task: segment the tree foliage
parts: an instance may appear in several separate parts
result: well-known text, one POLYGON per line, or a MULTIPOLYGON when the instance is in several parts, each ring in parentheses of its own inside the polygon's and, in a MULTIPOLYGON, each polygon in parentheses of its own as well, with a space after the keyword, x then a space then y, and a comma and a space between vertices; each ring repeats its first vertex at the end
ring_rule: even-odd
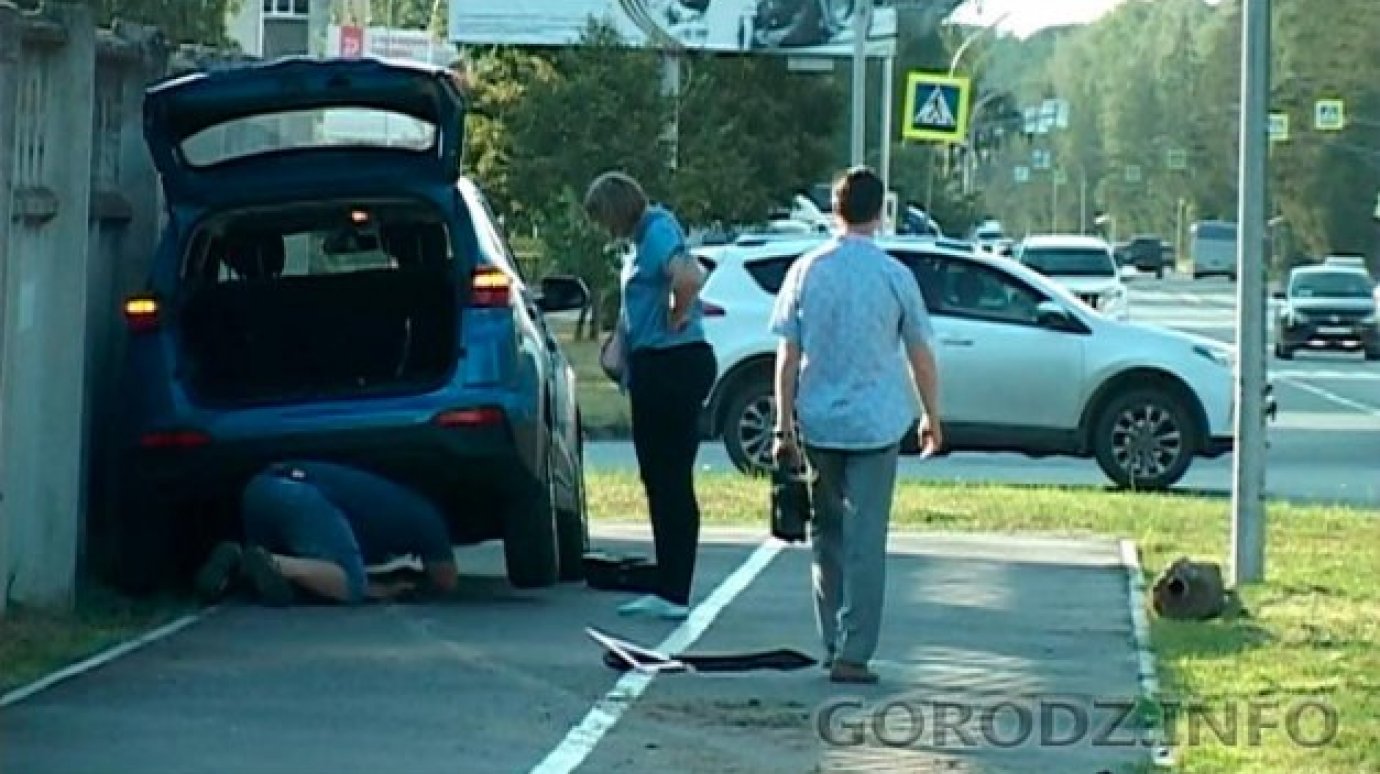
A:
MULTIPOLYGON (((1047 136, 1008 145, 986 172, 988 204, 1027 229, 1047 230, 1056 218, 1053 172, 1035 172, 1027 185, 1013 183, 1012 167, 1029 163, 1033 149, 1049 148, 1068 183, 1060 189, 1057 218, 1065 229, 1080 221, 1078 189, 1087 181, 1088 210, 1112 214, 1119 235, 1146 231, 1182 241, 1193 219, 1237 217, 1241 0, 1128 2, 1094 24, 1065 33, 1057 50, 1048 59, 1028 58, 1024 72, 993 73, 984 87, 1011 89, 1028 105, 1055 95, 1071 103, 1070 127, 1047 136)), ((1292 240, 1276 243, 1278 260, 1336 252, 1371 253, 1375 243, 1374 211, 1380 167, 1380 86, 1371 75, 1380 63, 1380 4, 1370 0, 1278 0, 1274 3, 1271 110, 1289 114, 1290 139, 1271 146, 1271 213, 1281 218, 1292 240), (1344 98, 1350 125, 1341 133, 1317 132, 1312 125, 1316 99, 1344 98)), ((1008 44, 1017 53, 1026 44, 1008 44)))

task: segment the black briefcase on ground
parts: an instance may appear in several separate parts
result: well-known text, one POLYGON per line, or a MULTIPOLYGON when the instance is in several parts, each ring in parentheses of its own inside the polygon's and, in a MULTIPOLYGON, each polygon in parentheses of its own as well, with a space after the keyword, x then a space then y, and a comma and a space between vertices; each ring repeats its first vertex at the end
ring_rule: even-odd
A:
POLYGON ((657 589, 657 566, 645 557, 633 555, 614 555, 599 551, 585 554, 583 560, 586 582, 589 587, 599 590, 641 593, 654 593, 657 589))
POLYGON ((771 535, 777 539, 790 543, 802 542, 808 539, 808 522, 814 517, 810 486, 813 474, 807 465, 794 465, 778 463, 772 472, 770 507, 771 513, 771 535))

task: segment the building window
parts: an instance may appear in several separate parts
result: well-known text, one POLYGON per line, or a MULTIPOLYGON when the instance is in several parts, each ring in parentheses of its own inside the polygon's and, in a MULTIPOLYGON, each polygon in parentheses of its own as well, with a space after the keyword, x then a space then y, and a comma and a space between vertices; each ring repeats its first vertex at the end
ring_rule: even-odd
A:
POLYGON ((278 17, 305 17, 309 15, 309 8, 310 0, 263 0, 263 11, 265 16, 278 17))

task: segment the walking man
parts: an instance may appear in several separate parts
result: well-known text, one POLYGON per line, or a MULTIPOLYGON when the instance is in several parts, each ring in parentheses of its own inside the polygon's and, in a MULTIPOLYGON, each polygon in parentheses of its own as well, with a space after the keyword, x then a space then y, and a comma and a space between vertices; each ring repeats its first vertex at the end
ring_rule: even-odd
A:
POLYGON ((444 517, 429 500, 405 487, 374 474, 341 465, 312 461, 296 461, 273 464, 250 480, 244 492, 241 508, 246 546, 225 542, 216 547, 197 577, 197 592, 209 602, 220 598, 242 579, 263 603, 277 606, 289 604, 302 592, 318 600, 350 604, 393 598, 415 589, 411 581, 380 582, 370 579, 365 568, 415 556, 422 562, 426 585, 433 591, 450 592, 458 581, 452 543, 444 517))
POLYGON ((817 475, 811 490, 815 514, 811 523, 814 599, 818 626, 831 681, 845 683, 874 683, 878 678, 869 665, 877 647, 886 580, 886 546, 900 444, 916 420, 916 390, 925 413, 918 426, 922 453, 930 456, 943 446, 938 407, 937 367, 931 349, 932 327, 914 274, 872 241, 881 223, 885 194, 883 182, 868 168, 850 169, 833 187, 833 209, 843 233, 798 260, 788 272, 774 310, 771 330, 780 337, 775 373, 776 418, 774 452, 778 464, 787 464, 803 453, 817 475))

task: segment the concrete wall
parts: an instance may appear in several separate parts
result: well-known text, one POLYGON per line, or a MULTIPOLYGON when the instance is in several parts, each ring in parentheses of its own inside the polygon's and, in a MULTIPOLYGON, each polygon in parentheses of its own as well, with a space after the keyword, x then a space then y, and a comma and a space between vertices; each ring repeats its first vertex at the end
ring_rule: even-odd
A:
POLYGON ((72 602, 88 516, 109 505, 106 461, 114 453, 109 429, 123 333, 119 312, 122 298, 141 284, 152 253, 159 221, 158 184, 142 141, 142 88, 165 70, 166 54, 152 30, 128 27, 98 32, 85 5, 49 3, 44 17, 22 14, 0 0, 0 592, 0 612, 8 601, 39 606, 66 606, 72 602))

